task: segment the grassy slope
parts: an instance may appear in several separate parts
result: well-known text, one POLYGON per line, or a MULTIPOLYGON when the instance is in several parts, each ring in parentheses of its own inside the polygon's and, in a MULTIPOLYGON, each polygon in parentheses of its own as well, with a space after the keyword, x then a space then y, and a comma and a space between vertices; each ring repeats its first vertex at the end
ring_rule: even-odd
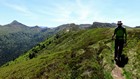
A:
MULTIPOLYGON (((111 29, 106 28, 100 29, 96 28, 98 29, 85 30, 73 32, 63 33, 61 33, 58 35, 50 38, 44 42, 40 43, 39 45, 28 51, 25 55, 21 56, 17 59, 6 64, 2 67, 0 69, 0 78, 10 78, 8 79, 15 78, 43 78, 58 79, 56 78, 67 79, 83 78, 85 79, 89 78, 94 79, 112 79, 111 75, 110 74, 114 66, 112 61, 113 57, 113 48, 112 44, 113 44, 110 39, 113 32, 113 30, 111 29), (29 59, 29 54, 32 54, 30 53, 35 53, 36 57, 32 58, 34 59, 29 59)), ((132 79, 138 77, 139 79, 140 75, 138 70, 140 64, 139 62, 140 56, 139 58, 140 51, 138 50, 140 46, 139 38, 140 32, 139 30, 134 30, 130 29, 128 32, 129 41, 128 39, 129 44, 125 47, 124 52, 125 54, 129 55, 129 63, 123 68, 124 72, 124 74, 128 79, 132 79), (134 71, 131 70, 136 70, 134 71)))
POLYGON ((124 67, 123 71, 124 69, 124 74, 125 74, 127 79, 139 79, 140 77, 140 70, 139 72, 140 66, 140 60, 139 62, 140 58, 140 49, 139 51, 140 47, 140 29, 133 29, 132 31, 132 29, 128 31, 128 43, 126 47, 124 49, 124 54, 128 54, 127 55, 129 59, 128 64, 124 67))

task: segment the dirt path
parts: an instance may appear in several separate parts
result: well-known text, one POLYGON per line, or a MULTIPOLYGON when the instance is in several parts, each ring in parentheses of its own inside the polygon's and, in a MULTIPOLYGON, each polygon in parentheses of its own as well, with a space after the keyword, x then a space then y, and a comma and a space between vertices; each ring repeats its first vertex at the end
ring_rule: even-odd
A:
POLYGON ((111 73, 111 74, 113 78, 114 79, 125 79, 124 75, 123 77, 123 72, 121 68, 119 68, 116 64, 114 68, 111 73))

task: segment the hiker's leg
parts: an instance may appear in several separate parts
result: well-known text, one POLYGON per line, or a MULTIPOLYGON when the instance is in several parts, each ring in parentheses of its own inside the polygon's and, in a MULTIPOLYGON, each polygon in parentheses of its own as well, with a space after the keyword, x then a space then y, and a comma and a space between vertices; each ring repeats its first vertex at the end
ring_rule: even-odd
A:
POLYGON ((115 40, 115 49, 114 60, 117 56, 118 58, 118 40, 115 40))
POLYGON ((124 40, 120 40, 119 47, 119 52, 118 55, 120 59, 121 57, 123 49, 124 41, 124 40))

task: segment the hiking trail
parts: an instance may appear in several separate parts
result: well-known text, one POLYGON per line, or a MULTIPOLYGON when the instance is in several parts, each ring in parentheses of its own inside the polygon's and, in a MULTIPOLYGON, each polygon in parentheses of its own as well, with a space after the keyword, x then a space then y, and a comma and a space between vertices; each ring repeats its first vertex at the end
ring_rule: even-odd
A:
POLYGON ((115 66, 111 73, 111 74, 113 78, 114 79, 125 79, 125 77, 124 77, 122 68, 118 67, 115 63, 115 66))

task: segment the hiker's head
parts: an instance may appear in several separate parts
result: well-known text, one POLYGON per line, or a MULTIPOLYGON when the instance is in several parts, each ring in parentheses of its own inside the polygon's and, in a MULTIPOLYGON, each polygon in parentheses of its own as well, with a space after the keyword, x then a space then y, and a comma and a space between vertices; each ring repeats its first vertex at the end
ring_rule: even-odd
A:
POLYGON ((122 26, 123 23, 120 21, 118 21, 117 25, 120 26, 122 26))

